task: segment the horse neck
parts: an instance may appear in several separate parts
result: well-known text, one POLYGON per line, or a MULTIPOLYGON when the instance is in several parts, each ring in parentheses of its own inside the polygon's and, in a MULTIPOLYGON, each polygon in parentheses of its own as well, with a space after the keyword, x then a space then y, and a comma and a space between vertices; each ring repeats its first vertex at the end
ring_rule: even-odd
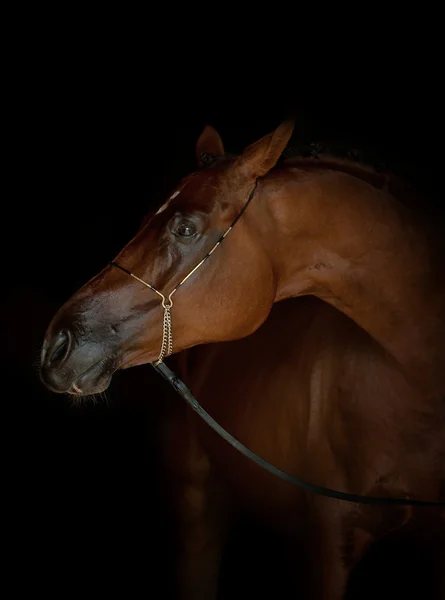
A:
POLYGON ((264 182, 262 193, 267 195, 275 226, 273 259, 278 281, 276 301, 291 297, 312 294, 334 306, 352 319, 379 342, 425 392, 445 396, 445 359, 441 353, 445 331, 445 299, 443 279, 443 265, 438 265, 427 233, 414 214, 383 189, 377 189, 365 181, 347 173, 326 169, 310 170, 292 167, 272 172, 264 182))

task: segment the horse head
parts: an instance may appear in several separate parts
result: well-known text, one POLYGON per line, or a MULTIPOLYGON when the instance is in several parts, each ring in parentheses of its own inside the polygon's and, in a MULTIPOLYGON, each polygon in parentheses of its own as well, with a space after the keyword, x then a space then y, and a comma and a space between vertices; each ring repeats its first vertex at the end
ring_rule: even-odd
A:
POLYGON ((267 205, 256 185, 277 163, 292 133, 294 123, 286 121, 273 132, 251 145, 238 157, 226 157, 220 135, 208 125, 197 141, 196 147, 199 169, 182 180, 159 210, 145 222, 133 239, 123 248, 115 259, 71 297, 59 310, 48 327, 42 348, 41 379, 52 391, 76 394, 91 394, 106 390, 115 370, 155 361, 160 355, 163 337, 170 335, 172 344, 164 355, 200 344, 242 338, 256 330, 268 316, 275 298, 276 286, 272 257, 274 248, 273 220, 267 220, 267 205), (165 325, 167 307, 171 329, 165 325), (240 218, 252 198, 252 207, 240 218))

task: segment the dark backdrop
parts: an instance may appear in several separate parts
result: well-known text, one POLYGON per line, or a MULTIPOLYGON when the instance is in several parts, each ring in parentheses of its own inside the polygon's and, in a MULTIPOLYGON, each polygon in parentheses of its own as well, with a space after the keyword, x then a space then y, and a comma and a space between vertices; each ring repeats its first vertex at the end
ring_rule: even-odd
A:
MULTIPOLYGON (((2 223, 4 247, 2 256, 4 289, 1 308, 3 428, 6 442, 4 492, 8 506, 3 515, 9 542, 5 543, 17 592, 31 584, 33 591, 64 598, 72 588, 105 593, 124 589, 123 597, 167 596, 171 562, 168 521, 160 499, 156 433, 163 402, 177 401, 147 366, 117 374, 104 402, 73 409, 66 398, 47 392, 37 379, 38 352, 46 326, 57 308, 112 257, 134 232, 144 214, 159 204, 182 175, 195 168, 194 144, 204 125, 209 122, 219 130, 229 151, 237 151, 274 128, 291 109, 296 111, 298 136, 307 141, 332 140, 354 148, 372 146, 379 156, 411 174, 433 196, 424 209, 440 208, 441 190, 442 100, 439 83, 426 69, 414 71, 409 64, 383 74, 381 70, 351 75, 341 82, 328 74, 307 80, 274 78, 270 68, 262 79, 221 77, 216 85, 192 64, 178 75, 166 68, 153 76, 150 65, 133 70, 120 62, 60 55, 54 50, 50 58, 30 53, 20 76, 20 87, 13 91, 12 132, 8 166, 12 184, 5 196, 2 223)), ((281 571, 277 554, 277 539, 246 521, 241 523, 228 555, 224 585, 229 598, 235 598, 234 579, 240 592, 272 591, 281 571), (255 588, 255 572, 260 580, 255 588)), ((394 554, 388 553, 379 562, 382 573, 394 564, 394 554)))

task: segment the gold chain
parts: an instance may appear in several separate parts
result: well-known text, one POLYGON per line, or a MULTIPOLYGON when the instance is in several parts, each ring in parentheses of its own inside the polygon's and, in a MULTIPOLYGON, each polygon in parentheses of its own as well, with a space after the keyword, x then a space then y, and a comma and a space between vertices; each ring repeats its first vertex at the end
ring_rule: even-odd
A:
POLYGON ((162 362, 164 358, 170 356, 173 352, 172 332, 171 311, 171 305, 164 305, 163 331, 161 350, 158 359, 158 363, 162 362))

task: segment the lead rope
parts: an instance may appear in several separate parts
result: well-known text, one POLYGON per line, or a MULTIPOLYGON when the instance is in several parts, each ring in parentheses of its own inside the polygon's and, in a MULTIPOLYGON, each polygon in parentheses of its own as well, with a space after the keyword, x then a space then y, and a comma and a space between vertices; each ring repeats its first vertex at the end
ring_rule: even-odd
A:
POLYGON ((153 365, 156 366, 163 362, 164 358, 170 356, 173 352, 172 325, 171 310, 173 305, 172 296, 202 265, 213 253, 216 249, 224 240, 244 213, 254 196, 257 185, 257 180, 244 206, 240 212, 229 227, 214 245, 211 249, 201 260, 174 288, 167 298, 155 288, 131 272, 114 261, 110 261, 110 265, 118 268, 138 281, 160 296, 162 300, 162 308, 164 309, 163 322, 163 328, 161 350, 157 360, 153 365))
POLYGON ((199 403, 185 384, 166 364, 157 362, 150 365, 165 378, 173 388, 187 403, 214 431, 239 452, 270 473, 295 486, 307 491, 330 498, 361 504, 371 505, 382 504, 402 506, 429 507, 445 507, 445 502, 435 501, 428 501, 409 498, 402 498, 367 496, 345 492, 313 484, 281 470, 258 455, 244 445, 220 425, 215 420, 199 403))

